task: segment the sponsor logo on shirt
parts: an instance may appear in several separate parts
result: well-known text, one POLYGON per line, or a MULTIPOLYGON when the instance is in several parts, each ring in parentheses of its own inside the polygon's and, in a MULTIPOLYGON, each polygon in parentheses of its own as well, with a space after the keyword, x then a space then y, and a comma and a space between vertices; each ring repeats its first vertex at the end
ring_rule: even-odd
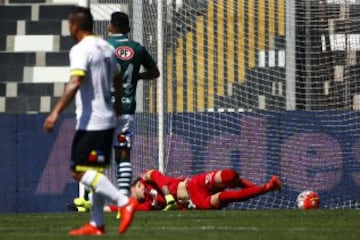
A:
POLYGON ((88 161, 91 162, 103 162, 105 161, 105 157, 103 153, 101 152, 103 151, 99 151, 93 150, 89 153, 88 157, 88 161))

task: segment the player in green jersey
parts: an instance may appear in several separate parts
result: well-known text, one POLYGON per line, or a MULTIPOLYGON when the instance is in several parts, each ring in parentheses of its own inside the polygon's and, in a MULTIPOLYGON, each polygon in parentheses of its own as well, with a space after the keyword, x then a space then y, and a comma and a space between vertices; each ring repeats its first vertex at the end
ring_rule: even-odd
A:
POLYGON ((136 92, 138 80, 147 80, 158 78, 160 73, 156 63, 144 46, 133 40, 129 39, 128 34, 130 31, 129 19, 126 13, 120 12, 115 12, 111 14, 111 19, 108 28, 110 35, 108 42, 114 47, 117 60, 121 67, 121 71, 123 82, 123 94, 121 98, 122 102, 122 113, 118 120, 117 128, 115 132, 114 146, 117 169, 117 184, 120 191, 125 194, 129 195, 132 178, 132 167, 130 159, 130 155, 132 142, 131 140, 134 129, 134 115, 136 108, 136 92), (145 71, 140 71, 142 66, 145 71))

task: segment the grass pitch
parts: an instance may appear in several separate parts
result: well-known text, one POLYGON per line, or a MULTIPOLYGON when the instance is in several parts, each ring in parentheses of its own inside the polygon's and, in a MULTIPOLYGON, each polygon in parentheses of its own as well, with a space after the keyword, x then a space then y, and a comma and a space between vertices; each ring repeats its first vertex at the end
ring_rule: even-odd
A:
MULTIPOLYGON (((95 239, 122 239, 145 240, 206 240, 219 239, 223 240, 240 239, 249 239, 253 240, 262 239, 266 240, 291 239, 321 240, 338 239, 360 239, 360 210, 349 210, 309 210, 305 211, 297 210, 231 210, 209 211, 171 211, 167 212, 157 211, 136 213, 133 223, 126 233, 121 235, 117 233, 118 222, 114 213, 106 213, 106 234, 95 239)), ((16 214, 0 214, 0 239, 52 239, 87 239, 90 237, 69 237, 67 231, 80 226, 89 220, 89 213, 81 213, 69 212, 64 213, 16 214)))

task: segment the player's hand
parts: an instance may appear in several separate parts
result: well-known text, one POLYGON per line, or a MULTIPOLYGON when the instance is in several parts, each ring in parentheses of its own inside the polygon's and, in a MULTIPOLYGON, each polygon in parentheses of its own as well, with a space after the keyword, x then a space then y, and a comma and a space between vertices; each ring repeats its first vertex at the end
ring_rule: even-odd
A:
POLYGON ((166 204, 167 204, 163 210, 164 211, 172 210, 176 210, 177 209, 177 205, 175 200, 173 196, 170 194, 166 194, 165 196, 166 204))
POLYGON ((58 115, 53 113, 51 113, 47 118, 44 123, 43 126, 44 131, 48 133, 51 133, 53 130, 56 122, 58 118, 58 115))

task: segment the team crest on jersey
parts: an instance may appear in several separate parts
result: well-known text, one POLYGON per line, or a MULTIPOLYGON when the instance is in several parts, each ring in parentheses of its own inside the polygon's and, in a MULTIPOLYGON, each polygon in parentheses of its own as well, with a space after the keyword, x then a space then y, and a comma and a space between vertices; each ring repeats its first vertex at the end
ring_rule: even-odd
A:
POLYGON ((88 161, 91 162, 103 162, 105 161, 105 157, 102 151, 98 150, 93 150, 89 153, 88 157, 88 161))
POLYGON ((115 52, 117 57, 122 60, 131 60, 129 59, 133 58, 134 54, 134 50, 132 48, 125 46, 121 46, 115 49, 117 50, 115 52))

